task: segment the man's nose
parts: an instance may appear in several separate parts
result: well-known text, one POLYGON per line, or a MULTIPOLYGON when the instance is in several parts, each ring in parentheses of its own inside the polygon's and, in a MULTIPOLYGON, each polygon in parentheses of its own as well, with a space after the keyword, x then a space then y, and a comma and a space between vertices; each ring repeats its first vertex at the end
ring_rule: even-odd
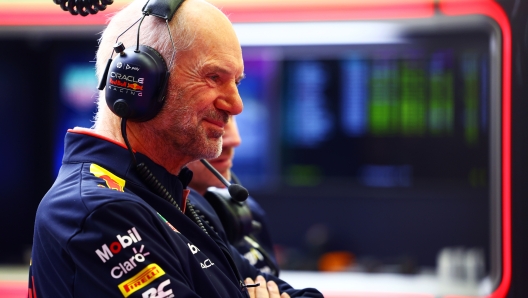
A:
POLYGON ((230 115, 237 115, 241 113, 243 109, 243 103, 238 90, 236 83, 232 82, 234 83, 226 84, 222 90, 222 94, 216 104, 216 106, 218 109, 226 111, 230 115))

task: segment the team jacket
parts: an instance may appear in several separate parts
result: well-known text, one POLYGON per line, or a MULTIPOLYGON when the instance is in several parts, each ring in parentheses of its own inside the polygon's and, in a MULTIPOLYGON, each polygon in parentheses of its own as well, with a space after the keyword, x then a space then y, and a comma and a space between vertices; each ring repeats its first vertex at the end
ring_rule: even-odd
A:
POLYGON ((260 229, 248 236, 252 239, 251 240, 246 238, 244 242, 235 245, 236 249, 254 266, 265 272, 274 272, 278 277, 279 273, 279 268, 274 251, 272 239, 268 228, 267 217, 265 212, 255 199, 250 196, 247 200, 247 203, 252 214, 254 220, 260 223, 260 229), (260 249, 255 249, 257 245, 260 249))
MULTIPOLYGON (((226 243, 230 243, 232 254, 240 254, 249 261, 251 265, 263 272, 279 276, 279 269, 274 252, 271 237, 269 231, 265 212, 255 200, 250 195, 245 202, 247 208, 250 210, 252 219, 260 224, 259 230, 250 233, 240 241, 236 243, 231 243, 226 236, 225 229, 230 227, 224 227, 221 221, 216 214, 214 207, 210 205, 204 197, 193 189, 190 190, 189 199, 197 206, 200 211, 200 215, 217 233, 226 243)), ((234 217, 227 222, 233 221, 238 222, 234 217)), ((222 200, 222 198, 217 199, 222 200)))
MULTIPOLYGON (((187 184, 193 174, 186 168, 176 177, 141 154, 135 154, 139 163, 145 163, 159 183, 148 182, 139 175, 126 148, 103 138, 78 131, 69 131, 66 136, 63 163, 55 183, 41 201, 36 214, 29 282, 29 297, 131 297, 154 298, 189 297, 249 297, 243 282, 245 277, 255 278, 260 272, 237 254, 231 254, 229 244, 205 223, 200 227, 196 222, 159 195, 159 185, 163 186, 179 206, 185 206, 187 184)), ((293 297, 323 297, 314 289, 294 290, 285 282, 264 274, 266 278, 275 279, 282 291, 286 291, 293 297)))

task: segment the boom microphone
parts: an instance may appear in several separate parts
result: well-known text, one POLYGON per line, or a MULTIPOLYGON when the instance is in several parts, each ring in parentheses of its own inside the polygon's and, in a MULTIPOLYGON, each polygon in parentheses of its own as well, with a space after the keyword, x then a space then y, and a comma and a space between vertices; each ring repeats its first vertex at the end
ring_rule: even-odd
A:
POLYGON ((227 188, 229 192, 229 193, 233 199, 239 202, 243 202, 244 201, 248 198, 249 194, 246 188, 238 184, 232 184, 223 177, 209 162, 204 159, 199 160, 223 183, 227 188))
POLYGON ((96 14, 97 12, 105 10, 107 6, 113 3, 113 0, 53 0, 55 4, 59 5, 65 11, 69 11, 72 15, 76 15, 80 14, 82 16, 86 16, 89 14, 96 14))

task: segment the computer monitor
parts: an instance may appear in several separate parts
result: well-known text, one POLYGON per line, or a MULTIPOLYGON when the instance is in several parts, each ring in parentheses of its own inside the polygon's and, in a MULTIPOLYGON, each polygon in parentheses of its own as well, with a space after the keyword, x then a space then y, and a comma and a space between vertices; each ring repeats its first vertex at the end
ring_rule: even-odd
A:
POLYGON ((243 47, 246 78, 239 87, 245 106, 244 112, 237 117, 243 144, 236 150, 234 172, 268 212, 276 241, 286 256, 284 269, 319 270, 320 263, 309 261, 333 251, 348 251, 356 258, 345 271, 418 273, 429 268, 438 273, 445 264, 445 257, 462 251, 469 258, 478 257, 480 278, 486 276, 492 285, 490 292, 505 286, 510 268, 508 252, 509 157, 509 35, 509 24, 494 6, 472 7, 453 3, 440 6, 440 12, 424 16, 421 11, 412 18, 412 4, 406 17, 390 15, 382 8, 370 10, 368 19, 350 17, 338 19, 321 11, 319 19, 267 22, 265 16, 255 22, 244 19, 234 23, 243 47))

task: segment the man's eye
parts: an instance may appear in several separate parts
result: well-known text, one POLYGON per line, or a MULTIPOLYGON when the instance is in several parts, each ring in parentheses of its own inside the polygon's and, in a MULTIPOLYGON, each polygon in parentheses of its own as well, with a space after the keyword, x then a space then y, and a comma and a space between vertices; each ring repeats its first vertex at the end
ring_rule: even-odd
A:
POLYGON ((215 82, 219 80, 220 77, 217 75, 212 75, 208 77, 213 81, 215 81, 215 82))

